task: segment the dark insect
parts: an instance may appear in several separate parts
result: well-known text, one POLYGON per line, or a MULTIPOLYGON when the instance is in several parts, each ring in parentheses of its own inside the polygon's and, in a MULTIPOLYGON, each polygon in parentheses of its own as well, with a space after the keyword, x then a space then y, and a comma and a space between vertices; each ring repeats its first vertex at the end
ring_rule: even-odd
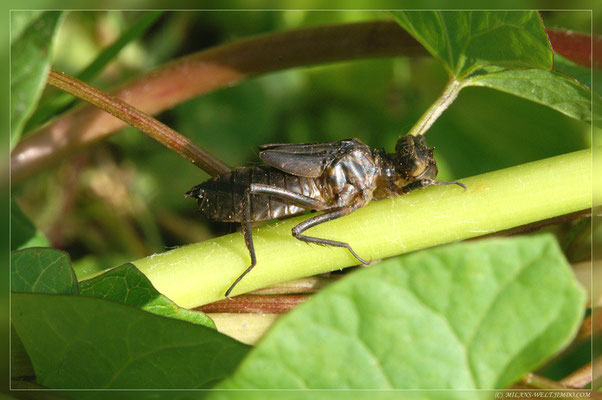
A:
POLYGON ((303 242, 346 248, 361 264, 369 264, 366 260, 357 255, 348 243, 307 236, 303 232, 316 225, 345 216, 366 205, 373 199, 378 200, 407 193, 414 189, 435 184, 455 184, 466 187, 458 182, 444 182, 435 180, 438 170, 433 154, 433 149, 428 147, 423 136, 406 136, 399 139, 393 153, 371 148, 357 139, 307 144, 270 144, 259 146, 260 157, 267 165, 236 168, 229 172, 206 181, 187 192, 187 196, 196 198, 201 212, 212 220, 242 223, 242 230, 252 263, 234 282, 224 294, 228 297, 236 285, 257 264, 250 223, 254 221, 260 221, 297 215, 307 210, 326 211, 301 222, 292 229, 292 235, 303 242))

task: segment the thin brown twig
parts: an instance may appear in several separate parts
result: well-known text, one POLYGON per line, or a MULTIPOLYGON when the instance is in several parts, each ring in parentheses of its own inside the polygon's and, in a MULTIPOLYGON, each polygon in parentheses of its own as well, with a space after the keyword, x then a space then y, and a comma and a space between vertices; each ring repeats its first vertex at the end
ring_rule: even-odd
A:
MULTIPOLYGON (((546 393, 554 393, 552 397, 562 399, 576 399, 585 397, 595 399, 601 399, 600 395, 594 392, 568 387, 564 384, 536 374, 528 373, 516 384, 511 388, 511 392, 520 392, 526 389, 531 390, 523 396, 519 397, 534 397, 532 389, 537 389, 546 390, 546 393), (584 391, 587 395, 585 396, 581 395, 584 391)), ((501 396, 504 397, 511 397, 509 396, 501 396)))
POLYGON ((520 383, 524 384, 531 387, 539 389, 567 389, 567 387, 562 384, 552 380, 532 373, 528 373, 521 379, 520 383))
MULTIPOLYGON (((145 75, 113 92, 113 96, 148 114, 155 114, 191 98, 269 72, 300 66, 371 57, 387 57, 399 55, 413 56, 427 54, 423 47, 393 21, 372 21, 365 22, 307 28, 263 35, 219 46, 179 59, 145 75)), ((127 124, 94 107, 84 106, 73 110, 24 137, 11 153, 11 183, 17 183, 90 144, 105 138, 127 124)))
POLYGON ((598 308, 593 308, 591 314, 583 320, 576 337, 574 341, 581 341, 591 337, 602 332, 602 310, 598 308))
POLYGON ((560 379, 560 383, 568 387, 575 388, 582 388, 587 385, 591 383, 593 379, 600 377, 602 370, 602 357, 597 357, 594 361, 587 364, 580 368, 561 380, 560 379))
POLYGON ((311 297, 307 294, 315 293, 321 289, 339 279, 341 277, 333 275, 327 278, 320 276, 315 276, 296 280, 275 285, 265 288, 253 291, 247 295, 238 296, 228 300, 219 301, 196 308, 197 311, 201 311, 207 313, 249 313, 272 314, 281 314, 286 313, 305 301, 311 297))
POLYGON ((311 297, 308 295, 242 295, 229 299, 223 300, 195 308, 194 310, 206 313, 250 313, 273 314, 281 314, 286 313, 305 301, 311 297))
POLYGON ((253 295, 270 295, 293 294, 304 294, 315 293, 341 278, 341 275, 331 275, 328 277, 318 276, 314 276, 300 279, 275 285, 265 288, 256 290, 249 293, 253 295))
POLYGON ((222 174, 229 171, 230 167, 210 154, 188 139, 164 124, 134 107, 114 97, 75 78, 51 69, 47 79, 47 84, 83 100, 109 113, 130 125, 135 127, 213 176, 222 174))

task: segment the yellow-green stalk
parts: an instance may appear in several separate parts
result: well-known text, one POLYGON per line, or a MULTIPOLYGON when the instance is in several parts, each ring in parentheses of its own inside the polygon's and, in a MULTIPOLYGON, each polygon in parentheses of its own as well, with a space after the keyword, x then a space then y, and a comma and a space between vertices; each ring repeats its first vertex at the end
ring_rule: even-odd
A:
MULTIPOLYGON (((348 242, 361 257, 376 260, 416 250, 499 231, 592 207, 592 150, 583 150, 460 180, 467 186, 467 191, 457 186, 431 186, 400 197, 374 202, 350 215, 311 229, 306 234, 348 242)), ((150 256, 133 263, 146 275, 157 289, 182 307, 191 308, 222 299, 227 288, 250 265, 250 258, 241 233, 235 233, 150 256)), ((274 284, 356 265, 357 261, 347 250, 304 243, 291 236, 291 228, 308 216, 269 223, 253 230, 258 265, 235 287, 232 296, 274 284)), ((599 157, 602 150, 596 149, 599 157)))

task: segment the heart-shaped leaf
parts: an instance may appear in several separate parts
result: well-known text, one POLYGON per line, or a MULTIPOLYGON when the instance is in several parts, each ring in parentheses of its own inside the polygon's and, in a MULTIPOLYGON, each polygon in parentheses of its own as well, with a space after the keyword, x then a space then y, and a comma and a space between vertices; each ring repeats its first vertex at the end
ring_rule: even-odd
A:
POLYGON ((10 355, 11 379, 23 378, 26 377, 30 379, 35 376, 32 364, 22 343, 13 326, 11 324, 10 349, 10 355))
MULTIPOLYGON (((78 293, 77 281, 71 268, 69 256, 64 252, 50 248, 29 248, 11 253, 11 290, 17 292, 31 292, 65 294, 74 294, 78 293)), ((11 378, 30 377, 34 375, 31 362, 19 336, 11 324, 11 378)), ((11 228, 22 226, 27 226, 28 221, 24 215, 20 218, 20 214, 14 214, 14 207, 11 211, 12 216, 17 216, 18 221, 11 221, 11 228)))
POLYGON ((82 295, 107 299, 130 305, 156 314, 179 319, 209 327, 215 329, 215 325, 211 319, 201 312, 192 311, 179 307, 166 297, 160 294, 152 285, 148 278, 143 274, 132 264, 125 264, 92 279, 80 282, 80 291, 82 295))
MULTIPOLYGON (((458 244, 419 252, 386 261, 380 265, 357 273, 331 286, 280 320, 243 362, 233 376, 222 383, 220 388, 237 389, 327 389, 489 389, 506 387, 541 364, 569 342, 582 318, 585 301, 584 291, 578 284, 556 242, 550 235, 458 244)), ((433 398, 428 393, 422 398, 433 398)))
POLYGON ((22 250, 13 252, 11 256, 11 290, 14 292, 29 292, 63 294, 78 294, 78 289, 77 280, 74 272, 71 267, 69 255, 62 251, 50 248, 29 248, 22 250))
POLYGON ((230 374, 248 350, 247 346, 209 328, 171 318, 159 316, 126 305, 87 296, 73 296, 30 293, 12 293, 12 322, 32 361, 38 382, 49 388, 157 388, 164 389, 209 387, 230 374))
POLYGON ((502 66, 508 68, 534 68, 552 70, 553 54, 539 14, 534 11, 395 11, 391 13, 399 24, 406 30, 434 56, 442 60, 450 75, 460 80, 476 70, 491 65, 502 66))
MULTIPOLYGON (((94 370, 74 367, 81 375, 72 379, 61 376, 60 366, 65 363, 86 365, 94 369, 95 354, 113 354, 120 352, 124 341, 130 340, 128 356, 139 357, 151 365, 144 365, 151 370, 155 368, 154 360, 158 358, 171 360, 174 365, 179 363, 177 355, 172 361, 167 351, 158 351, 159 355, 146 353, 153 344, 153 336, 161 343, 172 340, 182 353, 188 344, 176 342, 179 332, 184 332, 184 337, 193 335, 191 329, 171 324, 168 319, 157 322, 150 313, 144 313, 129 321, 133 325, 147 330, 144 334, 129 331, 126 322, 127 316, 136 310, 128 306, 123 312, 123 320, 119 319, 119 304, 98 299, 99 303, 84 303, 88 307, 78 308, 80 296, 65 296, 60 298, 73 308, 75 314, 85 313, 81 318, 88 323, 76 328, 65 321, 71 318, 77 320, 77 316, 64 316, 60 306, 53 307, 53 296, 47 301, 12 293, 11 298, 13 305, 23 298, 28 307, 24 312, 12 314, 12 321, 17 331, 12 335, 11 348, 14 363, 11 367, 12 378, 30 374, 32 363, 38 382, 44 385, 50 381, 49 387, 87 387, 75 384, 77 379, 90 380, 100 387, 108 382, 93 379, 94 370), (56 348, 74 345, 72 359, 57 356, 56 348), (129 336, 126 340, 109 332, 113 327, 115 331, 125 330, 129 336), (150 335, 143 344, 138 343, 137 335, 143 336, 150 335), (114 316, 111 307, 117 307, 114 316), (38 335, 44 336, 45 340, 40 340, 38 335), (28 326, 22 330, 18 326, 28 326), (57 375, 51 374, 54 369, 57 375)), ((93 297, 101 297, 144 309, 153 313, 167 316, 214 328, 213 322, 202 313, 181 309, 156 291, 145 276, 129 263, 81 284, 82 294, 93 297)), ((29 248, 12 253, 11 261, 11 280, 13 292, 28 292, 62 294, 78 294, 78 285, 67 254, 59 250, 48 248, 29 248)), ((244 345, 214 331, 210 334, 197 331, 196 353, 203 353, 209 360, 199 361, 199 386, 208 385, 218 379, 212 375, 218 371, 231 369, 246 352, 244 345), (219 357, 221 351, 225 351, 224 360, 213 360, 212 356, 219 357)), ((130 377, 136 371, 123 371, 125 383, 114 375, 116 387, 127 387, 131 379, 144 387, 170 386, 173 382, 186 382, 185 387, 193 387, 185 365, 180 365, 182 378, 167 377, 152 384, 142 383, 143 377, 130 377)), ((152 371, 156 375, 163 371, 152 371)))
POLYGON ((571 117, 588 122, 592 120, 591 99, 591 90, 583 84, 573 78, 558 72, 531 69, 529 70, 507 70, 475 76, 464 81, 464 86, 479 86, 492 88, 521 97, 552 108, 571 117))
POLYGON ((591 89, 593 84, 591 83, 592 77, 592 70, 577 64, 555 53, 554 60, 554 71, 562 73, 571 77, 575 79, 587 87, 591 89))

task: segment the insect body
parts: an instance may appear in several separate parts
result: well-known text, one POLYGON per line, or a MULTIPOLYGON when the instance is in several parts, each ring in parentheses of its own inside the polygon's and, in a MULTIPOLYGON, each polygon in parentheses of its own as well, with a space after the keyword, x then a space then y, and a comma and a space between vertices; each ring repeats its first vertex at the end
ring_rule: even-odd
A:
POLYGON ((238 282, 257 265, 250 222, 293 216, 308 210, 325 211, 302 222, 292 229, 293 236, 305 242, 346 248, 362 264, 369 263, 356 254, 348 243, 307 236, 303 232, 316 225, 347 215, 364 206, 373 199, 378 200, 406 193, 416 188, 436 184, 457 184, 464 187, 462 183, 436 181, 437 168, 432 149, 427 146, 423 136, 405 136, 398 140, 394 154, 371 148, 357 139, 350 139, 333 142, 302 144, 271 144, 260 146, 260 158, 268 165, 236 168, 229 172, 211 179, 191 189, 186 195, 196 198, 201 212, 211 219, 220 221, 241 223, 246 245, 251 255, 251 264, 226 291, 225 296, 229 295, 238 282))

